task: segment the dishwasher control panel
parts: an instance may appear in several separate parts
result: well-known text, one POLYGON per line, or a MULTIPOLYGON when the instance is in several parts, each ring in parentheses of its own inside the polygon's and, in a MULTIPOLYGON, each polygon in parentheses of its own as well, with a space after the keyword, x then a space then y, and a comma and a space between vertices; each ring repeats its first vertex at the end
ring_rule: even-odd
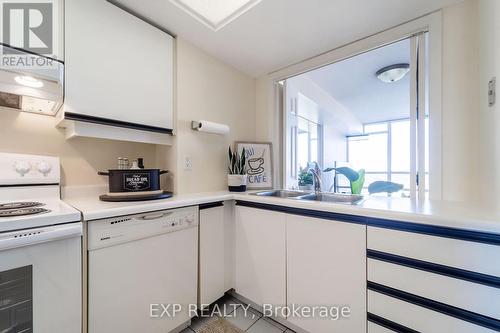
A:
POLYGON ((198 226, 198 206, 151 212, 92 221, 88 221, 88 247, 89 251, 136 240, 172 232, 180 232, 186 229, 194 228, 198 226))

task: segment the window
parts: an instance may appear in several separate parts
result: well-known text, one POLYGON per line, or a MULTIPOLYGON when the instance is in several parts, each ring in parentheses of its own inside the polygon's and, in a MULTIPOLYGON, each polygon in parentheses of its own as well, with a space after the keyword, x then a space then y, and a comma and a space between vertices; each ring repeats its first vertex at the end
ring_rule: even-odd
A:
MULTIPOLYGON (((429 154, 429 109, 438 104, 430 102, 429 81, 433 71, 429 70, 428 33, 423 31, 409 37, 344 58, 330 64, 286 78, 283 82, 280 98, 283 148, 282 154, 283 170, 282 179, 285 188, 296 188, 299 170, 316 160, 322 169, 343 166, 365 170, 364 194, 368 194, 368 186, 376 181, 389 181, 403 185, 403 191, 393 195, 424 199, 429 196, 430 187, 434 197, 439 196, 440 157, 435 154, 429 154), (409 69, 404 76, 399 76, 389 83, 375 74, 393 66, 409 69), (432 177, 429 177, 429 160, 433 169, 432 177), (429 187, 429 179, 433 182, 429 187)), ((322 190, 329 191, 350 192, 350 183, 345 177, 334 172, 323 173, 322 190)), ((437 137, 437 126, 433 126, 433 137, 437 137)), ((433 118, 440 120, 439 108, 433 118)))
MULTIPOLYGON (((321 109, 316 102, 298 91, 295 91, 293 96, 287 96, 287 111, 285 115, 286 127, 287 128, 285 145, 286 155, 286 178, 285 183, 288 188, 297 188, 299 175, 302 169, 307 169, 311 162, 317 162, 321 167, 323 164, 323 126, 319 123, 321 109)), ((289 84, 286 92, 290 93, 292 90, 289 84)))
POLYGON ((297 170, 303 169, 307 167, 311 162, 317 162, 320 164, 322 164, 319 158, 321 154, 319 150, 320 149, 319 138, 320 126, 316 123, 306 119, 299 116, 297 118, 297 170))
MULTIPOLYGON (((404 185, 403 191, 405 196, 410 196, 411 182, 410 133, 410 119, 404 119, 364 125, 364 134, 359 136, 350 136, 346 138, 347 143, 348 165, 356 170, 365 169, 366 174, 365 177, 364 194, 368 194, 368 185, 375 181, 389 181, 404 185)), ((348 180, 344 176, 339 176, 337 185, 340 190, 346 192, 350 189, 348 180)), ((428 142, 428 117, 425 120, 426 132, 426 142, 428 142)), ((428 181, 426 181, 426 192, 429 192, 428 181)), ((428 164, 425 172, 428 179, 428 164)))

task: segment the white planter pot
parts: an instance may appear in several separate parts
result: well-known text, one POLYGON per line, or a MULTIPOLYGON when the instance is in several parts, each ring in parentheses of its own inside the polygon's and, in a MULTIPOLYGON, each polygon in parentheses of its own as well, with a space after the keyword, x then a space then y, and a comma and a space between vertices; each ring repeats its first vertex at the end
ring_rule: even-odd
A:
POLYGON ((302 186, 299 186, 299 189, 303 191, 311 191, 315 188, 314 187, 313 185, 306 185, 302 186))
POLYGON ((236 192, 242 192, 246 191, 247 181, 247 176, 246 174, 244 175, 228 175, 228 187, 229 191, 236 192))

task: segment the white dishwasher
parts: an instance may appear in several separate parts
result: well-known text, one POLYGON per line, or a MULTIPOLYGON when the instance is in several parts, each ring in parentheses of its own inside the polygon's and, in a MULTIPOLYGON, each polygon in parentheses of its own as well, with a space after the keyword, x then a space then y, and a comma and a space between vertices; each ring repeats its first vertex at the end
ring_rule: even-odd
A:
POLYGON ((89 311, 88 321, 89 333, 135 333, 140 332, 157 333, 165 333, 179 327, 189 320, 189 305, 197 303, 198 221, 198 207, 182 208, 92 221, 88 222, 88 289, 89 311), (182 310, 174 315, 173 304, 180 304, 182 310))

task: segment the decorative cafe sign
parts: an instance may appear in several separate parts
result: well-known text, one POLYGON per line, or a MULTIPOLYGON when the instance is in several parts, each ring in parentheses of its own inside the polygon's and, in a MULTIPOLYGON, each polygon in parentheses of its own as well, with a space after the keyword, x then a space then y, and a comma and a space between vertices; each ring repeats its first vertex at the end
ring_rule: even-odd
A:
POLYGON ((244 147, 245 148, 246 156, 246 162, 245 167, 248 176, 247 185, 247 189, 269 189, 273 187, 272 143, 239 142, 236 142, 236 149, 240 155, 244 147))

